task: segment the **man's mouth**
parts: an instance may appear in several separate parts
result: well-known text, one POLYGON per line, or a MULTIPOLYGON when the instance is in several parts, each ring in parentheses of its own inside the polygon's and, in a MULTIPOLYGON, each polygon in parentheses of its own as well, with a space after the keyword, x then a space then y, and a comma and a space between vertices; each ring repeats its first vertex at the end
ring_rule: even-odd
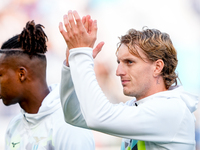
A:
POLYGON ((122 85, 126 85, 129 81, 130 83, 130 80, 121 80, 122 85))

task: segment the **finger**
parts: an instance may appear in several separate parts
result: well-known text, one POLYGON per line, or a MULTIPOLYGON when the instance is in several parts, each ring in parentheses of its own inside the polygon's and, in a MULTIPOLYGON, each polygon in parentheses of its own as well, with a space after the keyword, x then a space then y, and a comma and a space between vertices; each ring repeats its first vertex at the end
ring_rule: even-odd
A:
POLYGON ((92 31, 92 27, 93 21, 94 20, 90 19, 88 21, 88 33, 90 34, 92 31))
POLYGON ((61 33, 62 34, 65 32, 63 26, 62 22, 60 22, 59 25, 59 30, 61 33))
POLYGON ((83 25, 85 25, 86 21, 86 16, 84 16, 83 15, 82 20, 83 25))
POLYGON ((87 31, 84 27, 79 15, 78 15, 77 11, 73 11, 73 14, 77 24, 78 29, 82 31, 82 32, 87 31))
POLYGON ((60 22, 59 25, 59 30, 63 37, 64 37, 65 41, 67 41, 68 37, 68 36, 65 30, 64 30, 62 22, 60 22))
POLYGON ((91 32, 91 36, 95 38, 96 38, 97 34, 97 20, 94 20, 92 23, 91 32))
POLYGON ((69 10, 68 13, 68 17, 69 23, 71 27, 72 30, 76 30, 76 27, 73 15, 71 10, 69 10))
POLYGON ((71 32, 71 28, 68 20, 68 15, 64 15, 63 18, 65 27, 67 31, 67 32, 71 32))
POLYGON ((86 16, 83 16, 82 19, 82 23, 87 32, 88 32, 88 26, 86 20, 86 16))
POLYGON ((86 18, 86 24, 85 29, 86 27, 87 32, 89 32, 89 21, 91 17, 89 16, 91 15, 87 15, 86 18))
POLYGON ((93 58, 96 58, 97 55, 101 50, 104 44, 104 42, 100 42, 95 48, 93 51, 93 58))

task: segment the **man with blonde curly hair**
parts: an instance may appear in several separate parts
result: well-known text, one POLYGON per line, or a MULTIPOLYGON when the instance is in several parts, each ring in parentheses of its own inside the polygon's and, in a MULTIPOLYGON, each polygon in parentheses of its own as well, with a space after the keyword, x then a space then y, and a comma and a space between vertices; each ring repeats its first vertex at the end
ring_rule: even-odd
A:
MULTIPOLYGON (((121 55, 120 49, 125 49, 129 51, 125 51, 131 54, 135 59, 139 59, 142 64, 138 65, 138 67, 145 72, 138 73, 138 69, 132 68, 136 65, 130 65, 135 63, 137 65, 137 63, 132 60, 126 60, 125 63, 129 63, 130 69, 134 72, 130 74, 134 74, 138 76, 137 80, 135 81, 133 85, 129 85, 132 87, 131 90, 133 92, 133 88, 136 87, 135 93, 126 93, 125 89, 126 89, 124 85, 124 94, 128 96, 134 96, 138 100, 148 96, 147 93, 151 95, 158 92, 167 90, 173 84, 177 85, 177 79, 178 77, 175 72, 176 67, 178 62, 177 57, 177 53, 172 43, 168 34, 160 32, 159 30, 153 29, 145 29, 142 31, 138 31, 134 29, 130 29, 126 35, 121 36, 119 45, 116 54, 119 59, 121 55), (152 76, 149 72, 152 68, 147 64, 151 65, 154 64, 156 68, 152 79, 151 76, 152 76), (143 63, 147 68, 146 69, 142 68, 143 63), (156 92, 152 91, 156 89, 156 92), (142 85, 141 87, 138 85, 142 85), (144 91, 142 91, 143 89, 144 87, 144 91), (137 84, 135 83, 140 82, 137 84)), ((123 57, 121 65, 118 66, 117 75, 124 78, 123 72, 121 72, 121 66, 123 70, 127 67, 122 63, 124 62, 123 57)), ((120 61, 118 58, 118 62, 120 65, 120 61)))
MULTIPOLYGON (((133 99, 125 103, 115 104, 111 104, 102 91, 96 79, 94 68, 93 53, 92 49, 96 40, 97 26, 97 22, 89 19, 90 32, 86 31, 77 12, 70 11, 64 17, 64 24, 67 31, 64 30, 61 22, 59 26, 60 31, 66 42, 70 53, 66 57, 66 63, 63 67, 62 71, 61 92, 61 100, 66 122, 79 127, 88 128, 123 138, 121 150, 195 150, 195 118, 193 113, 196 109, 198 101, 198 97, 183 90, 183 87, 177 85, 177 76, 175 72, 177 64, 177 53, 168 34, 159 31, 154 29, 144 29, 140 31, 132 29, 126 34, 120 38, 120 42, 116 53, 117 57, 118 66, 115 74, 120 77, 123 88, 124 95, 133 97, 133 99)), ((103 43, 100 43, 99 47, 103 47, 103 43)))

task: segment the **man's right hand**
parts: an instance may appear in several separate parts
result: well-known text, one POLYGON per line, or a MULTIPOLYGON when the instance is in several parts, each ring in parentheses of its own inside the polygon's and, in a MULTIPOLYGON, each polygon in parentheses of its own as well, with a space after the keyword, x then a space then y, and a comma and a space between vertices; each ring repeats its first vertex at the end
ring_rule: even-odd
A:
MULTIPOLYGON (((82 19, 82 23, 85 29, 88 34, 91 34, 92 30, 93 26, 92 28, 93 22, 93 21, 90 16, 91 15, 86 15, 88 16, 83 16, 82 19)), ((104 44, 104 42, 100 42, 93 50, 93 57, 94 59, 101 50, 104 44)), ((69 66, 68 60, 69 54, 69 48, 67 48, 66 53, 66 66, 70 67, 69 66)), ((60 27, 59 25, 60 30, 62 27, 60 29, 60 27)))
POLYGON ((64 23, 66 30, 66 31, 64 30, 63 25, 60 21, 59 28, 60 32, 64 38, 66 42, 69 49, 69 50, 74 48, 83 47, 89 47, 93 48, 94 44, 96 40, 97 30, 97 20, 91 21, 92 23, 91 27, 89 24, 88 29, 90 30, 86 30, 77 12, 75 11, 70 11, 69 10, 68 15, 64 15, 64 23))

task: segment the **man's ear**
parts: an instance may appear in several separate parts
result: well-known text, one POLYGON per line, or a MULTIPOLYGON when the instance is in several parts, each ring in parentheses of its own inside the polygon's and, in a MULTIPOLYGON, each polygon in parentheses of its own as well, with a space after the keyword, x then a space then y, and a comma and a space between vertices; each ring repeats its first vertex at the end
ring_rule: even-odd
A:
POLYGON ((158 60, 154 62, 155 68, 154 67, 154 72, 153 76, 156 77, 160 75, 164 67, 164 61, 162 59, 158 59, 158 60))
POLYGON ((26 80, 27 76, 27 69, 25 67, 21 67, 19 68, 18 69, 18 76, 20 81, 23 82, 26 80))

